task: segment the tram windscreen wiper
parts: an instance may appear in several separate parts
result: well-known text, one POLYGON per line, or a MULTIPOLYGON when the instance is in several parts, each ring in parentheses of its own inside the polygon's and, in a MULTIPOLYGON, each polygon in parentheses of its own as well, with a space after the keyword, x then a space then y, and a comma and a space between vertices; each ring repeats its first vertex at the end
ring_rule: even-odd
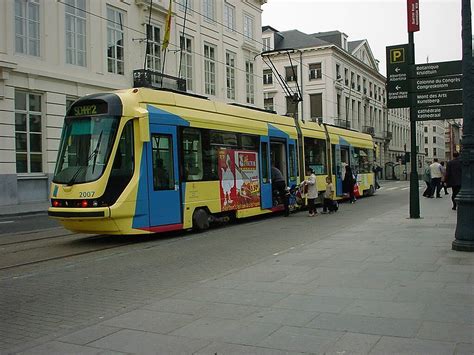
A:
POLYGON ((81 172, 86 168, 88 167, 88 162, 92 159, 94 159, 92 170, 92 174, 94 172, 96 161, 98 154, 102 137, 103 131, 103 129, 100 133, 96 147, 88 157, 85 163, 85 165, 80 166, 78 169, 71 178, 69 182, 68 181, 67 186, 69 186, 73 185, 80 172, 81 172))

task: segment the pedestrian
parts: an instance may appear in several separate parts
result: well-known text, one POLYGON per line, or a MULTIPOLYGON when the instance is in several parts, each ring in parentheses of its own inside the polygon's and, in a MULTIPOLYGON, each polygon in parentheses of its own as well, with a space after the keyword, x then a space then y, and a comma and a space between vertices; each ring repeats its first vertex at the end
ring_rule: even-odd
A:
POLYGON ((374 174, 375 184, 375 189, 379 189, 380 187, 379 183, 378 182, 378 175, 381 170, 382 170, 380 166, 379 167, 376 161, 374 161, 374 164, 372 170, 374 174))
POLYGON ((442 174, 441 183, 441 187, 444 189, 445 195, 449 195, 447 188, 447 186, 445 181, 446 175, 446 171, 445 162, 443 161, 440 163, 441 167, 440 167, 442 174))
POLYGON ((327 213, 327 212, 331 213, 337 211, 337 203, 334 199, 334 188, 332 182, 331 176, 327 176, 326 179, 326 189, 324 194, 323 207, 323 212, 321 213, 327 213))
POLYGON ((452 209, 455 210, 457 209, 456 197, 459 192, 461 188, 461 184, 462 168, 461 162, 459 158, 459 152, 455 151, 453 154, 454 159, 447 163, 446 172, 446 182, 447 186, 452 188, 452 201, 453 205, 452 209))
POLYGON ((424 171, 423 178, 423 179, 425 182, 427 187, 423 193, 423 196, 428 198, 432 198, 433 197, 432 194, 431 177, 430 166, 431 162, 427 161, 426 164, 424 171))
POLYGON ((316 181, 316 176, 311 168, 307 167, 306 171, 306 175, 309 177, 303 182, 307 190, 307 196, 309 216, 312 217, 316 215, 318 215, 316 205, 316 200, 318 196, 317 186, 316 181))
POLYGON ((355 178, 352 172, 352 169, 348 164, 345 169, 345 175, 343 181, 343 192, 349 194, 350 202, 350 203, 354 203, 356 200, 354 193, 355 179, 355 178))
POLYGON ((439 164, 438 159, 434 157, 433 161, 434 160, 430 167, 431 182, 432 188, 431 195, 432 197, 436 191, 436 198, 441 198, 440 192, 441 190, 441 181, 442 175, 441 164, 439 164))

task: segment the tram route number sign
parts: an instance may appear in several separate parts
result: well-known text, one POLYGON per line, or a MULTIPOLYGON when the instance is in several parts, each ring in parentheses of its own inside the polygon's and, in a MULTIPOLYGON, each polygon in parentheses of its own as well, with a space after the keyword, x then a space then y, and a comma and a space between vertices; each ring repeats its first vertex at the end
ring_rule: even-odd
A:
POLYGON ((386 47, 387 77, 387 108, 401 108, 410 106, 409 94, 410 90, 409 67, 409 63, 413 63, 413 58, 411 48, 409 44, 397 45, 386 47))

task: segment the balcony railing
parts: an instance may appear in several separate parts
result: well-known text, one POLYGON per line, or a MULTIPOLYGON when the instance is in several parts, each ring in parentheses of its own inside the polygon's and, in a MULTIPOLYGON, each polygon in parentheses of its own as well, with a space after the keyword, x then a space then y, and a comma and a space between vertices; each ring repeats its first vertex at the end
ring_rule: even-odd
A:
POLYGON ((159 89, 170 89, 178 91, 186 92, 186 80, 182 78, 179 78, 161 73, 156 71, 139 69, 133 71, 133 83, 134 87, 143 87, 159 89))
POLYGON ((351 128, 351 122, 349 120, 341 119, 335 119, 334 121, 336 126, 342 127, 345 128, 351 128))
POLYGON ((371 134, 369 135, 373 136, 375 135, 375 131, 374 127, 370 126, 363 126, 362 128, 362 132, 364 133, 371 134))

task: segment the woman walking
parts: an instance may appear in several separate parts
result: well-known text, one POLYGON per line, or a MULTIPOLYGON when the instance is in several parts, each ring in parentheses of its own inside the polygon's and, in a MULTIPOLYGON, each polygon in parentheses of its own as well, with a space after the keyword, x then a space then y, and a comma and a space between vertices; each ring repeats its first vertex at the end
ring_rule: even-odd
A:
POLYGON ((349 194, 351 204, 352 203, 356 201, 354 193, 355 179, 351 168, 348 164, 346 167, 345 174, 343 181, 343 192, 349 194))
POLYGON ((307 188, 307 198, 308 204, 309 216, 312 217, 318 214, 317 211, 315 203, 318 196, 318 194, 316 182, 316 177, 312 169, 308 167, 306 170, 306 174, 310 177, 304 181, 304 183, 307 188))

